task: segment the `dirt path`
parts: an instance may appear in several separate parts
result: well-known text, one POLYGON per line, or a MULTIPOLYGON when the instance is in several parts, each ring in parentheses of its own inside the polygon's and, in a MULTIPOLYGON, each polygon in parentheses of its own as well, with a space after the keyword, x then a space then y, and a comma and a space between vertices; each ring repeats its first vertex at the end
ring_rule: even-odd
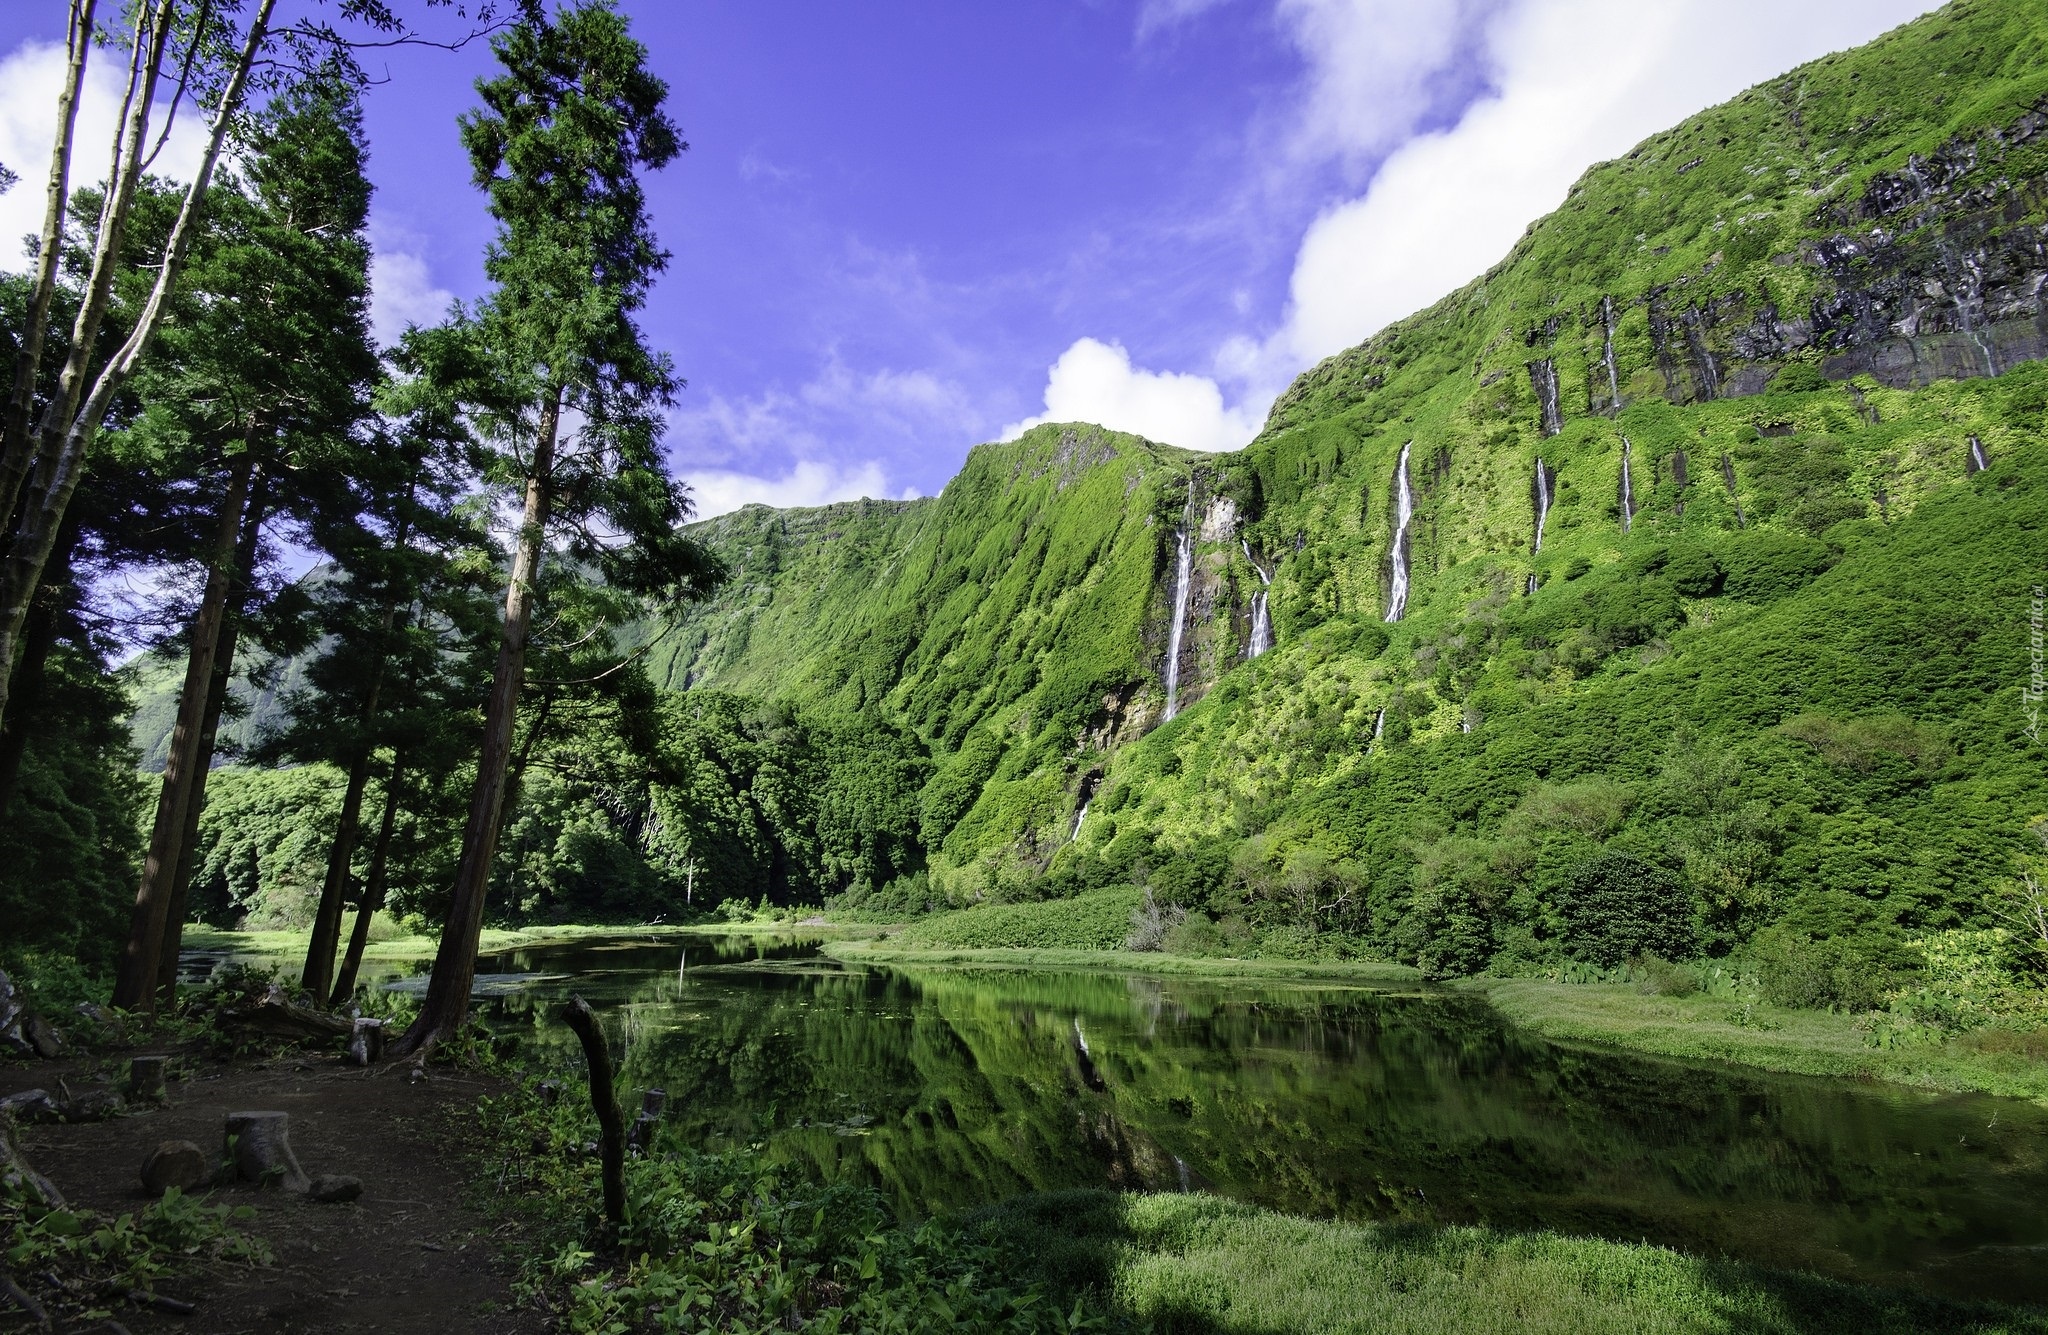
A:
MULTIPOLYGON (((267 1240, 276 1257, 272 1267, 214 1266, 162 1282, 158 1291, 199 1304, 195 1314, 181 1318, 132 1308, 114 1315, 134 1335, 173 1331, 199 1335, 296 1335, 300 1332, 378 1332, 382 1335, 536 1334, 546 1328, 535 1313, 514 1307, 506 1240, 466 1198, 471 1183, 459 1147, 463 1117, 476 1098, 496 1088, 490 1081, 439 1071, 420 1084, 408 1084, 403 1068, 353 1069, 323 1054, 241 1066, 199 1059, 188 1078, 172 1083, 168 1108, 81 1125, 36 1125, 19 1128, 24 1153, 75 1204, 114 1216, 146 1204, 138 1176, 143 1159, 160 1141, 184 1139, 217 1154, 227 1113, 254 1110, 287 1111, 293 1148, 308 1174, 341 1173, 361 1178, 364 1193, 354 1204, 318 1204, 300 1196, 245 1187, 216 1191, 214 1202, 253 1205, 259 1216, 247 1228, 267 1240)), ((69 1061, 0 1065, 0 1096, 66 1079, 76 1091, 109 1065, 69 1061)), ((0 1313, 0 1329, 13 1329, 17 1313, 0 1313)))

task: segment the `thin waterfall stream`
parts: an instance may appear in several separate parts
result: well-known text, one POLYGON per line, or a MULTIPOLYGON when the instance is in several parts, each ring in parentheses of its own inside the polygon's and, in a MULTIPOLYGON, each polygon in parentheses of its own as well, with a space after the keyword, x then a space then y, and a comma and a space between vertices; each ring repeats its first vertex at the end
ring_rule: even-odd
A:
POLYGON ((1413 513, 1413 498, 1408 468, 1412 441, 1403 445, 1397 465, 1395 518, 1396 524, 1391 553, 1391 582, 1388 604, 1383 620, 1388 623, 1397 622, 1405 612, 1410 590, 1409 534, 1413 513))
POLYGON ((1170 721, 1178 714, 1179 702, 1180 658, 1191 587, 1193 535, 1191 525, 1193 499, 1192 488, 1177 540, 1176 580, 1172 620, 1168 639, 1165 679, 1167 697, 1162 721, 1170 721))
POLYGON ((1631 442, 1623 435, 1621 467, 1619 485, 1621 515, 1624 534, 1632 529, 1632 521, 1636 508, 1633 500, 1631 470, 1631 442))
POLYGON ((1253 557, 1247 540, 1241 538, 1241 544, 1248 563, 1260 579, 1262 587, 1253 597, 1251 612, 1252 623, 1248 657, 1255 658, 1272 648, 1273 640, 1269 611, 1269 599, 1271 576, 1261 568, 1253 557))
POLYGON ((1534 532, 1533 551, 1536 555, 1541 553, 1545 527, 1553 499, 1555 471, 1547 467, 1540 457, 1536 461, 1534 479, 1535 525, 1534 532))

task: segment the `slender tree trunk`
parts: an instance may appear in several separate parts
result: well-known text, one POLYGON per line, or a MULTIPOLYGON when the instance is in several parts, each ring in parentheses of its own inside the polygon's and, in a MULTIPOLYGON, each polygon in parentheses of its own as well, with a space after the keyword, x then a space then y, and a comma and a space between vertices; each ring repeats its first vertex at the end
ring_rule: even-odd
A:
POLYGON ((254 467, 254 454, 246 449, 235 457, 219 516, 207 581, 193 628, 178 716, 172 731, 151 838, 132 915, 129 935, 117 973, 114 1005, 129 1009, 154 1009, 156 980, 193 782, 210 685, 234 579, 233 562, 254 467))
POLYGON ((532 615, 533 588, 541 562, 552 491, 552 472, 562 392, 555 388, 543 406, 535 449, 527 477, 523 513, 508 589, 500 649, 487 708, 473 794, 450 903, 426 997, 419 1016, 394 1049, 399 1055, 427 1049, 457 1033, 468 1011, 491 868, 496 847, 532 615))
POLYGON ((361 749, 351 766, 336 829, 330 848, 323 886, 302 969, 301 986, 316 997, 325 996, 329 990, 363 800, 369 777, 373 754, 367 746, 361 749))
POLYGON ((369 868, 360 899, 356 921, 330 997, 330 1005, 338 1007, 348 1001, 354 992, 374 915, 383 908, 388 877, 389 856, 401 799, 403 772, 403 755, 394 756, 377 838, 374 844, 369 868))
POLYGON ((68 13, 66 78, 59 97, 58 114, 34 284, 17 351, 13 383, 4 421, 0 421, 0 523, 11 517, 32 463, 31 423, 35 388, 59 269, 73 140, 81 87, 90 46, 96 0, 73 0, 68 13))
POLYGON ((62 631, 72 597, 70 585, 70 557, 78 536, 76 527, 69 527, 52 558, 53 578, 45 583, 24 626, 24 641, 19 662, 14 665, 16 713, 0 724, 0 816, 4 816, 17 786, 33 720, 44 694, 48 658, 62 631))
MULTIPOLYGON (((320 897, 303 967, 301 985, 317 997, 329 992, 353 856, 360 828, 361 806, 376 748, 372 738, 389 652, 388 640, 396 619, 396 600, 386 600, 379 626, 382 647, 359 714, 362 736, 358 739, 359 749, 351 765, 337 826, 330 848, 320 897)), ((406 528, 401 525, 394 544, 402 547, 407 539, 406 528)))
MULTIPOLYGON (((172 0, 160 0, 138 14, 136 64, 132 64, 128 107, 86 292, 59 387, 38 424, 27 500, 0 566, 0 664, 12 664, 21 629, 83 470, 86 455, 113 398, 152 344, 189 254, 204 198, 231 124, 238 114, 252 65, 263 44, 275 0, 257 0, 247 35, 216 108, 207 146, 170 233, 154 284, 127 338, 80 395, 120 251, 120 236, 140 171, 150 105, 175 6, 172 0)), ((0 721, 5 721, 8 693, 7 677, 0 675, 0 721)))
POLYGON ((158 1005, 166 1008, 175 1002, 178 965, 192 882, 197 870, 198 831, 216 747, 219 723, 229 694, 240 631, 250 611, 249 601, 267 502, 267 478, 256 478, 235 550, 233 612, 225 619, 209 682, 205 713, 195 757, 186 815, 156 975, 158 1005))

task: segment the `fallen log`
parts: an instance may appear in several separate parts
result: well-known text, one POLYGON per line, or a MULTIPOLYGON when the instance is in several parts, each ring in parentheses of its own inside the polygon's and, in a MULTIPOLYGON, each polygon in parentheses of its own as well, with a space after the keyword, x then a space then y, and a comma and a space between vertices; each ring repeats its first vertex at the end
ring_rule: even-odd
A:
POLYGON ((351 1036, 356 1026, 350 1018, 307 1008, 294 1003, 279 985, 272 984, 261 997, 249 1003, 224 1007, 218 1012, 221 1024, 252 1031, 267 1037, 307 1041, 320 1041, 351 1036))
POLYGON ((0 1117, 0 1187, 16 1189, 47 1207, 60 1210, 68 1207, 60 1191, 28 1163, 15 1142, 12 1117, 0 1117))

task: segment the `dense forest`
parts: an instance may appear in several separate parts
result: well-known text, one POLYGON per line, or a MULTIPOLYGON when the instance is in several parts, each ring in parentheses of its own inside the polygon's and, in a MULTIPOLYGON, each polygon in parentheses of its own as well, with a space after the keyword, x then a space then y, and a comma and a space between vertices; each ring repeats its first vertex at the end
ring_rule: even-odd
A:
POLYGON ((310 928, 309 985, 353 980, 339 928, 349 904, 445 934, 425 1042, 460 991, 482 922, 644 921, 767 904, 885 919, 1118 890, 1106 933, 1184 952, 1394 958, 1436 975, 1607 970, 1638 959, 1740 958, 1800 1004, 1865 1007, 1946 959, 2038 971, 2048 764, 2038 733, 2041 591, 2048 567, 2048 21, 2021 0, 1961 0, 1864 48, 1791 71, 1597 166, 1489 273, 1297 379, 1245 451, 1209 456, 1078 423, 975 448, 940 496, 690 518, 659 436, 677 375, 633 323, 665 256, 644 222, 638 179, 683 149, 622 20, 598 3, 513 24, 462 135, 496 224, 486 298, 381 349, 368 334, 365 145, 347 41, 294 36, 295 61, 264 62, 263 5, 235 31, 196 32, 179 6, 143 6, 136 41, 191 53, 223 155, 208 181, 163 183, 135 155, 54 213, 33 271, 0 278, 14 388, 5 445, 7 695, 0 698, 0 919, 8 946, 118 972, 123 1005, 164 989, 182 922, 310 928), (109 591, 141 580, 154 591, 141 609, 109 591))

